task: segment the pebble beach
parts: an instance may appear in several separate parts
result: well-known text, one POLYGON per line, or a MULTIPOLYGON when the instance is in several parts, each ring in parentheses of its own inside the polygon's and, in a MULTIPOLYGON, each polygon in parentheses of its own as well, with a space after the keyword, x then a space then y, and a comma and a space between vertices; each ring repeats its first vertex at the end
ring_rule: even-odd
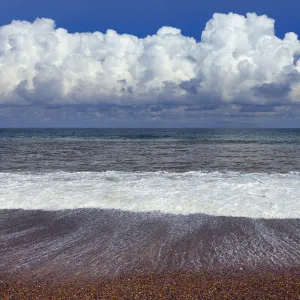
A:
POLYGON ((194 273, 177 273, 149 274, 141 276, 124 276, 109 280, 102 279, 87 281, 73 280, 75 281, 57 281, 53 278, 48 280, 22 280, 6 279, 2 278, 0 282, 0 292, 2 299, 95 299, 300 299, 300 281, 299 272, 294 270, 284 273, 271 273, 228 275, 224 274, 215 276, 211 274, 202 275, 194 273))

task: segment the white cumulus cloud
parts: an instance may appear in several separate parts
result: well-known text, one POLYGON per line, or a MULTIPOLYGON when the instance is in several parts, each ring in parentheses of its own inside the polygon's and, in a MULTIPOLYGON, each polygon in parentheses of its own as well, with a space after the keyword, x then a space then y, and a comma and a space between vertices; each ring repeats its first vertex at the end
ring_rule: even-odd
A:
POLYGON ((119 34, 113 30, 109 30, 105 33, 98 32, 90 33, 68 33, 66 29, 56 28, 54 20, 48 19, 37 19, 32 23, 25 21, 13 21, 10 25, 0 26, 0 105, 27 105, 53 106, 58 105, 117 105, 128 106, 173 104, 178 107, 193 105, 207 107, 207 105, 225 105, 280 106, 300 103, 300 43, 295 33, 287 33, 283 39, 276 37, 274 30, 274 19, 250 13, 244 16, 231 13, 226 15, 216 13, 207 23, 199 41, 181 34, 180 29, 169 27, 161 27, 155 35, 140 38, 127 34, 119 34))

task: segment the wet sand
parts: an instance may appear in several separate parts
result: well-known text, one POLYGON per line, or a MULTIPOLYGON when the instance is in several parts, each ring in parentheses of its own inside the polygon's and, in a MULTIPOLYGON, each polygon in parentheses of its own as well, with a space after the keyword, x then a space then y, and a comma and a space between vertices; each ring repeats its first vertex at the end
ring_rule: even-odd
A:
POLYGON ((21 299, 50 299, 54 297, 64 299, 94 299, 135 299, 196 299, 199 295, 203 299, 254 299, 300 299, 300 220, 255 219, 211 216, 197 214, 186 216, 155 213, 131 213, 112 210, 80 209, 82 210, 46 211, 0 210, 0 296, 21 299))

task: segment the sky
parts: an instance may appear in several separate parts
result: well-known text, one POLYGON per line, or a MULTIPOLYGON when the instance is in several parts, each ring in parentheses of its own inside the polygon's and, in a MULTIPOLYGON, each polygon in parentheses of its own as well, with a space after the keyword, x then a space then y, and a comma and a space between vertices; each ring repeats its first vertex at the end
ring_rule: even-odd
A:
POLYGON ((300 121, 300 24, 298 17, 300 2, 295 0, 277 1, 194 1, 89 0, 81 1, 77 0, 69 1, 3 0, 1 4, 0 17, 0 127, 300 127, 300 121))

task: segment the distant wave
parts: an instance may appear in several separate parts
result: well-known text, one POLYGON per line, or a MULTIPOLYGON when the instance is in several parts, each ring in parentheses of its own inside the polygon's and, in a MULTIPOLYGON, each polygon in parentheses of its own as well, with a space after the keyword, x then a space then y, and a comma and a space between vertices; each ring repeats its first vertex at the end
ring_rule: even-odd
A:
POLYGON ((81 208, 117 209, 125 211, 145 212, 150 211, 159 211, 163 213, 180 214, 190 214, 199 213, 212 215, 235 216, 258 218, 300 218, 300 173, 296 172, 283 174, 277 173, 206 172, 198 171, 181 173, 161 172, 130 172, 109 171, 105 172, 84 172, 20 173, 0 173, 0 209, 28 209, 57 210, 81 208))

